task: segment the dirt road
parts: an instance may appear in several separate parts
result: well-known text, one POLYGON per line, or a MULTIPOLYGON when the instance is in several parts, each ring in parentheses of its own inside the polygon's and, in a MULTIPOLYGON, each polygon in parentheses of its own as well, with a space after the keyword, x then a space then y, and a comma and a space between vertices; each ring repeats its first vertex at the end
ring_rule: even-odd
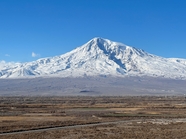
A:
POLYGON ((81 125, 75 125, 59 127, 48 127, 44 128, 34 129, 29 130, 21 131, 8 132, 0 133, 0 137, 2 135, 12 135, 16 134, 33 133, 47 131, 53 130, 66 129, 78 128, 87 127, 96 126, 105 125, 122 124, 120 123, 125 124, 129 124, 134 122, 139 123, 145 123, 162 124, 166 124, 182 122, 182 123, 186 123, 186 118, 176 118, 174 119, 154 119, 138 120, 133 120, 121 121, 105 122, 97 123, 93 123, 81 125))

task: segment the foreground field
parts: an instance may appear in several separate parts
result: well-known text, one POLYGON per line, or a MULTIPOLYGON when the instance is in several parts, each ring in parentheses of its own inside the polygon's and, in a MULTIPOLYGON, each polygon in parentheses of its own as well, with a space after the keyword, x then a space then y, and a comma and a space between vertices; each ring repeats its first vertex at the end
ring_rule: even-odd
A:
POLYGON ((152 138, 156 139, 163 138, 186 138, 186 99, 183 97, 0 97, 0 139, 8 139, 6 138, 14 139, 28 139, 32 138, 37 139, 57 138, 66 139, 91 138, 95 139, 100 138, 145 138, 152 138), (55 127, 66 127, 64 128, 54 128, 55 127), (30 131, 28 132, 19 132, 21 131, 30 131), (85 125, 83 126, 75 126, 77 125, 85 125), (48 129, 46 130, 40 130, 42 129, 48 129), (92 125, 93 123, 97 124, 92 125), (98 124, 103 123, 105 124, 98 124))

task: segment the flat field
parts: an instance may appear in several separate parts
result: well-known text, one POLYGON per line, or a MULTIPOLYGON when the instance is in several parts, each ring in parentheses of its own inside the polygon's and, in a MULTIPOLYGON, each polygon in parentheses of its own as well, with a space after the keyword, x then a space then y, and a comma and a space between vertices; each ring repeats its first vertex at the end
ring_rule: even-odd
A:
POLYGON ((102 139, 106 138, 111 139, 145 139, 149 138, 154 139, 159 139, 163 138, 172 139, 178 138, 179 139, 186 139, 186 97, 170 96, 166 97, 150 96, 116 97, 112 96, 90 97, 70 97, 67 96, 63 97, 0 97, 0 139, 51 139, 79 139, 83 138, 102 139))

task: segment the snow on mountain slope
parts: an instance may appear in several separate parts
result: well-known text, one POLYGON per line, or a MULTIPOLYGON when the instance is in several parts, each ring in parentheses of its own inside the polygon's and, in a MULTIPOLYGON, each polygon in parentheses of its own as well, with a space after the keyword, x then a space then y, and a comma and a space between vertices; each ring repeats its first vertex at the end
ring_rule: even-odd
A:
POLYGON ((114 76, 142 76, 156 76, 160 77, 173 78, 186 79, 186 59, 165 58, 153 55, 146 52, 140 49, 128 46, 121 43, 113 42, 107 39, 98 38, 94 38, 82 46, 75 49, 65 54, 58 56, 47 58, 43 58, 36 61, 24 63, 10 63, 0 62, 0 78, 6 78, 29 77, 51 76, 60 77, 66 77, 73 76, 71 77, 84 76, 103 76, 107 75, 114 76))

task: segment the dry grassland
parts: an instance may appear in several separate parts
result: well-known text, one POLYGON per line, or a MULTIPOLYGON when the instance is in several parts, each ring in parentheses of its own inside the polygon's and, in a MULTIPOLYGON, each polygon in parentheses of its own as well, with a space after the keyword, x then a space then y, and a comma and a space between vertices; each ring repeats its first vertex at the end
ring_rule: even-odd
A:
POLYGON ((146 97, 148 96, 140 97, 134 97, 0 97, 0 133, 4 133, 20 131, 24 131, 32 129, 39 129, 55 127, 79 125, 93 123, 99 123, 111 121, 127 121, 123 123, 119 122, 120 123, 82 127, 74 127, 66 129, 60 129, 44 131, 40 131, 27 133, 17 133, 13 135, 0 135, 0 139, 56 139, 79 139, 83 138, 102 139, 106 138, 111 139, 124 139, 122 138, 131 139, 160 139, 164 138, 171 139, 186 139, 186 99, 183 97, 146 97), (161 120, 161 122, 153 122, 153 120, 161 120), (178 121, 181 117, 182 121, 178 121))

